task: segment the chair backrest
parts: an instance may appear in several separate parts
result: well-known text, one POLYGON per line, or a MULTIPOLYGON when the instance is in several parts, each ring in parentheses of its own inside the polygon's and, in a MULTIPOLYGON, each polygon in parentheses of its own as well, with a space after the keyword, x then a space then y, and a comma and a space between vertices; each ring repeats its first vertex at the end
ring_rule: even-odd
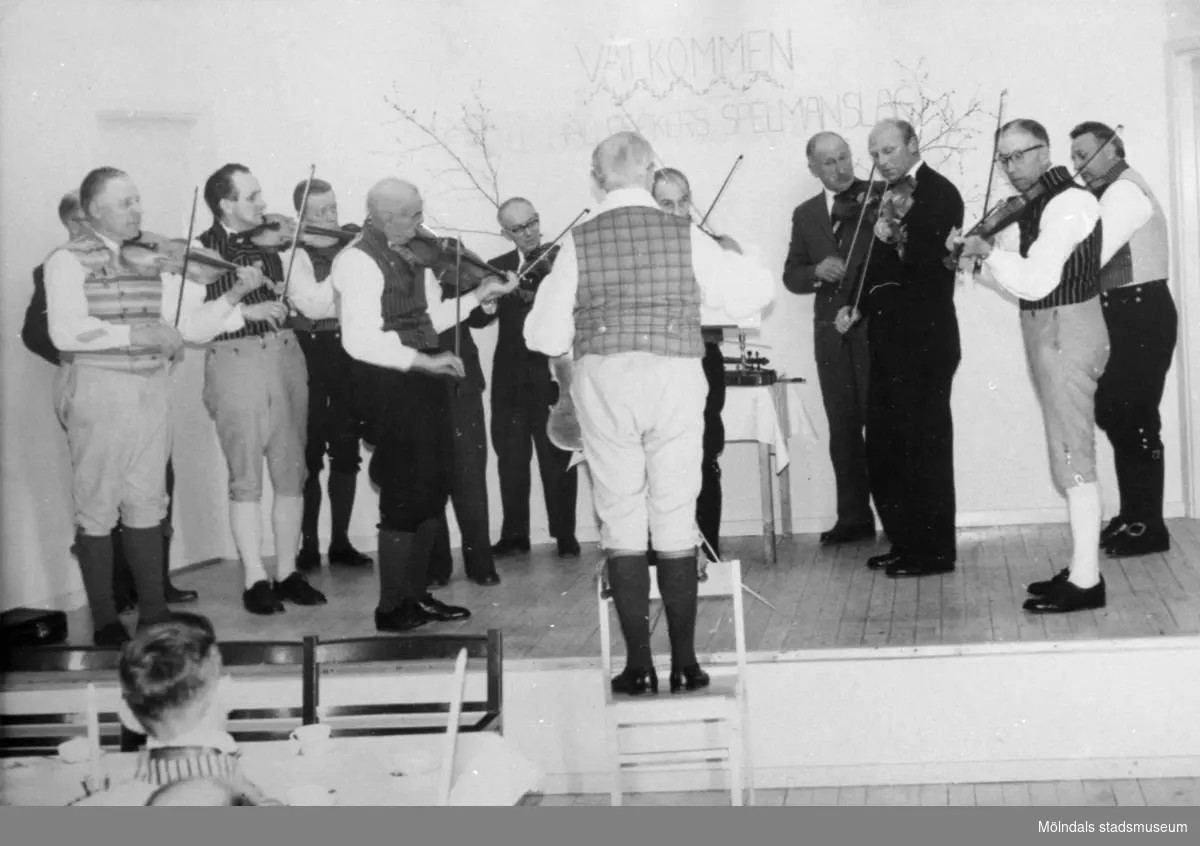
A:
MULTIPOLYGON (((0 655, 0 672, 9 687, 25 683, 34 688, 46 685, 47 692, 60 683, 78 695, 64 696, 48 696, 54 703, 53 707, 35 712, 0 713, 0 757, 55 754, 58 745, 76 737, 86 737, 87 731, 84 705, 86 684, 92 682, 115 687, 121 652, 115 648, 56 645, 5 649, 0 655)), ((116 749, 122 748, 123 727, 115 710, 99 713, 100 746, 116 749)))
MULTIPOLYGON (((469 659, 483 659, 486 663, 486 698, 464 699, 460 706, 462 714, 479 715, 471 722, 460 726, 461 731, 501 730, 502 694, 502 634, 494 629, 484 634, 407 635, 395 637, 361 638, 316 642, 314 652, 314 719, 331 725, 333 736, 363 736, 443 732, 446 723, 439 716, 449 713, 452 703, 438 697, 441 701, 422 701, 426 690, 414 665, 435 665, 454 660, 464 651, 469 659), (396 687, 410 687, 412 694, 408 701, 379 701, 378 684, 373 689, 372 702, 322 705, 322 687, 329 688, 335 677, 329 670, 357 665, 375 674, 380 671, 379 664, 411 665, 407 667, 397 666, 396 687)), ((355 696, 353 676, 337 673, 339 700, 351 699, 355 696)))
MULTIPOLYGON (((704 580, 698 583, 698 595, 701 600, 731 597, 733 602, 733 618, 735 633, 739 687, 744 691, 747 666, 741 560, 707 562, 704 580)), ((599 608, 602 661, 606 673, 612 675, 611 647, 611 633, 608 605, 612 598, 604 596, 606 578, 597 579, 597 592, 599 608)), ((650 601, 662 600, 656 579, 652 575, 650 582, 650 601)))
POLYGON ((452 683, 450 705, 446 726, 446 731, 439 779, 438 806, 448 806, 453 782, 455 757, 461 712, 465 691, 468 650, 464 648, 459 651, 456 661, 454 677, 452 683))

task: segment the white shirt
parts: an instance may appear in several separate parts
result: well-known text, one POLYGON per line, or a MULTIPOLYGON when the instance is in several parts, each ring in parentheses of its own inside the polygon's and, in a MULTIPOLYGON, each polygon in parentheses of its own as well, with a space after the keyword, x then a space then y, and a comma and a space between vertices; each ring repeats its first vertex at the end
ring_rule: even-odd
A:
POLYGON ((1099 202, 1088 191, 1069 189, 1054 196, 1045 206, 1040 220, 1038 237, 1029 249, 1027 257, 1022 257, 1015 245, 1020 242, 1017 224, 1007 227, 983 265, 989 277, 1009 292, 1025 300, 1036 301, 1050 294, 1061 282, 1063 267, 1074 249, 1092 232, 1100 216, 1099 202))
MULTIPOLYGON (((337 314, 341 323, 343 348, 355 359, 380 366, 405 371, 410 369, 420 351, 404 345, 396 332, 384 331, 381 300, 384 288, 383 274, 373 258, 359 248, 344 249, 334 261, 329 278, 338 298, 337 314)), ((474 290, 456 299, 441 300, 441 286, 430 274, 419 268, 424 283, 427 311, 435 331, 440 333, 454 326, 458 315, 465 319, 480 303, 474 290)))
MULTIPOLYGON (((775 298, 775 280, 773 274, 752 256, 725 250, 693 223, 691 227, 692 266, 704 308, 721 312, 736 320, 754 316, 767 307, 775 298)), ((578 267, 574 233, 564 240, 552 271, 542 282, 524 327, 524 335, 528 349, 552 356, 561 356, 571 351, 575 332, 574 312, 578 288, 578 267)), ((642 188, 623 188, 608 193, 591 217, 619 208, 630 207, 659 208, 651 194, 642 188)))
MULTIPOLYGON (((66 249, 60 249, 45 262, 44 271, 47 300, 47 314, 50 337, 57 348, 65 352, 81 352, 113 349, 131 346, 131 326, 90 316, 85 288, 88 273, 76 256, 66 249)), ((194 343, 204 343, 222 332, 233 308, 223 299, 205 304, 206 286, 194 283, 184 285, 183 303, 178 328, 184 340, 194 343)), ((162 322, 173 325, 179 300, 180 275, 164 273, 159 276, 162 282, 161 315, 162 322)), ((113 254, 119 253, 120 245, 105 236, 95 233, 113 254)))
POLYGON ((1118 251, 1129 241, 1133 234, 1150 220, 1153 214, 1152 202, 1135 183, 1127 179, 1118 179, 1108 187, 1099 201, 1101 219, 1103 223, 1100 265, 1105 266, 1118 251))

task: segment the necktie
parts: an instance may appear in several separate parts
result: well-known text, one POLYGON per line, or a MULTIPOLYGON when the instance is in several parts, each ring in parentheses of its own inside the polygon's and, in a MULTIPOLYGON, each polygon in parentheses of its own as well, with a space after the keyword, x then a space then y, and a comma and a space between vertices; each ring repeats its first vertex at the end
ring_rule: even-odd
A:
POLYGON ((861 209, 861 204, 857 199, 863 188, 857 181, 848 188, 834 195, 834 200, 831 211, 831 217, 832 227, 839 246, 839 251, 844 251, 851 239, 853 230, 861 209))

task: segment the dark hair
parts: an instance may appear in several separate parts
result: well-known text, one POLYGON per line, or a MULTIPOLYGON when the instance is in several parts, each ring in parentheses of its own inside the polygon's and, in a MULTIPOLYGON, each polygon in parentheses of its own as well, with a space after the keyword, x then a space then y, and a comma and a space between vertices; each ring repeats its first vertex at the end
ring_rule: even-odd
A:
POLYGON ((1027 119, 1014 119, 1004 124, 997 133, 997 139, 1011 129, 1019 129, 1031 135, 1040 143, 1049 146, 1050 142, 1048 134, 1044 126, 1035 120, 1027 119))
POLYGON ((236 163, 228 163, 212 174, 207 180, 204 187, 204 200, 211 212, 215 221, 221 220, 220 202, 227 199, 232 200, 236 199, 236 191, 233 180, 234 175, 238 173, 249 173, 250 171, 246 166, 236 163))
POLYGON ((1121 159, 1125 159, 1125 149, 1123 141, 1114 129, 1103 123, 1095 121, 1086 121, 1079 124, 1071 130, 1069 137, 1073 140, 1085 134, 1091 134, 1102 144, 1111 140, 1110 145, 1121 159))
POLYGON ((188 705, 205 686, 213 681, 210 670, 216 638, 211 621, 200 615, 183 612, 173 612, 165 619, 147 626, 123 646, 119 668, 119 676, 123 697, 131 712, 150 731, 167 719, 172 712, 188 705))
POLYGON ((79 206, 86 213, 92 201, 101 194, 108 181, 115 178, 126 176, 125 172, 117 168, 105 166, 94 169, 84 177, 79 190, 79 206))
POLYGON ((58 208, 58 215, 61 222, 65 225, 70 217, 82 208, 80 203, 78 191, 71 191, 64 195, 60 201, 58 208))
MULTIPOLYGON (((314 178, 311 183, 309 194, 310 197, 330 192, 334 189, 331 184, 323 180, 314 178)), ((293 202, 295 210, 299 213, 301 203, 304 198, 305 185, 307 184, 308 180, 303 180, 296 185, 293 194, 293 202)))

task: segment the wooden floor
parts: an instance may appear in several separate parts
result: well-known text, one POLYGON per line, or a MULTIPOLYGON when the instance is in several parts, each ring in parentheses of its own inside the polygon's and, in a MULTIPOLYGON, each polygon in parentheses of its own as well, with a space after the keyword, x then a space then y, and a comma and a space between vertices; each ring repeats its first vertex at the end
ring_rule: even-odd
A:
MULTIPOLYGON (((1069 562, 1070 542, 1066 525, 1016 526, 960 530, 957 572, 947 576, 894 580, 865 567, 866 557, 885 550, 882 540, 823 550, 811 534, 780 542, 777 565, 767 566, 758 537, 727 539, 723 552, 743 560, 745 585, 769 600, 774 609, 747 594, 746 627, 749 650, 775 652, 818 648, 1152 637, 1200 633, 1200 520, 1168 520, 1173 542, 1168 553, 1118 561, 1101 557, 1107 585, 1107 609, 1046 617, 1022 612, 1026 583, 1051 576, 1069 562)), ((549 545, 497 563, 503 584, 485 589, 459 576, 436 595, 443 600, 470 608, 474 616, 463 623, 430 625, 426 630, 475 632, 497 627, 503 631, 506 658, 598 657, 598 621, 593 580, 598 562, 596 546, 584 546, 583 558, 562 562, 549 545)), ((241 608, 241 576, 238 562, 227 561, 175 575, 176 584, 201 591, 201 601, 187 608, 208 615, 224 639, 293 639, 312 632, 328 638, 374 635, 373 611, 378 593, 374 569, 351 572, 324 568, 311 579, 329 596, 329 605, 312 608, 289 606, 286 613, 269 617, 252 617, 241 608)), ((701 603, 696 645, 701 654, 734 650, 730 601, 701 603)), ((70 612, 71 642, 91 643, 90 616, 85 608, 70 612)), ((669 652, 665 621, 655 605, 653 646, 657 654, 669 652)))
MULTIPOLYGON (((909 786, 769 789, 755 791, 755 805, 760 806, 800 805, 817 806, 1079 806, 1102 807, 1131 806, 1200 806, 1200 778, 1099 781, 1020 782, 1010 783, 913 785, 909 786)), ((698 791, 626 794, 622 801, 627 806, 730 805, 729 792, 698 791)), ((526 804, 545 806, 582 806, 611 804, 608 794, 567 794, 531 797, 526 804)))

